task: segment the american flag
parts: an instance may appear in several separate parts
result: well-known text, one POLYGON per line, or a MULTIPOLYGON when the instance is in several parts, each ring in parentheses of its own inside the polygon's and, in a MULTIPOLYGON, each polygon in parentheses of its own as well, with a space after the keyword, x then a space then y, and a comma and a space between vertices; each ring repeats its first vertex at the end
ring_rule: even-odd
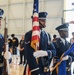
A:
POLYGON ((39 47, 40 35, 39 20, 38 17, 38 2, 39 4, 38 0, 34 0, 33 11, 33 21, 32 34, 31 43, 31 47, 36 51, 39 47))
MULTIPOLYGON (((33 21, 32 34, 31 43, 31 47, 36 51, 39 47, 40 35, 39 20, 38 19, 38 2, 39 4, 38 0, 34 0, 33 11, 33 21)), ((22 75, 31 75, 30 68, 28 64, 27 64, 26 68, 24 70, 24 74, 22 75)))

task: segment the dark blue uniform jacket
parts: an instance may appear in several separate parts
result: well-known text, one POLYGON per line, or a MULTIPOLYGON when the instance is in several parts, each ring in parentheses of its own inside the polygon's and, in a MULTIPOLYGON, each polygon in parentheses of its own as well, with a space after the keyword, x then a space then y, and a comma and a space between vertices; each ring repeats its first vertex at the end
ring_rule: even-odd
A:
MULTIPOLYGON (((61 55, 65 52, 70 48, 70 44, 67 40, 67 44, 65 46, 59 37, 55 43, 54 43, 56 50, 56 58, 59 59, 60 59, 61 55)), ((69 55, 70 58, 67 60, 66 61, 66 67, 69 68, 71 67, 71 63, 70 65, 71 61, 71 57, 73 56, 73 52, 72 51, 69 55)), ((68 70, 66 75, 71 75, 71 72, 69 71, 68 70)), ((55 73, 52 75, 57 75, 55 73)))
POLYGON ((4 50, 4 46, 3 48, 4 44, 4 38, 0 33, 0 63, 4 62, 3 61, 3 58, 2 53, 4 50))
MULTIPOLYGON (((32 75, 36 75, 41 74, 39 75, 44 75, 44 71, 43 70, 45 66, 49 66, 51 61, 51 58, 55 56, 56 55, 56 51, 54 45, 52 43, 48 44, 48 37, 45 31, 42 31, 40 37, 40 44, 39 48, 40 46, 40 50, 43 50, 48 52, 48 57, 39 58, 38 61, 38 65, 35 58, 33 55, 34 49, 30 46, 32 34, 32 31, 30 31, 26 33, 25 36, 25 47, 24 45, 25 48, 26 58, 31 70, 38 68, 40 69, 37 70, 32 72, 32 75), (50 54, 50 50, 52 53, 52 57, 50 54), (42 60, 43 58, 43 62, 42 60)), ((50 35, 49 38, 50 40, 50 35)), ((45 74, 48 75, 50 74, 45 74)))

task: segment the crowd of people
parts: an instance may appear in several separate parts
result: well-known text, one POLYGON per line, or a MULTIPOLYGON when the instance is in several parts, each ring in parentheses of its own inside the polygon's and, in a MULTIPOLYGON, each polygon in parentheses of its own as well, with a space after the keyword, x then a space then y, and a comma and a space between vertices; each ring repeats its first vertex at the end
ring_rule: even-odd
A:
POLYGON ((11 34, 11 38, 8 38, 9 50, 11 52, 12 56, 11 62, 13 63, 17 63, 18 61, 17 62, 18 56, 18 52, 20 55, 20 60, 19 65, 23 65, 22 64, 24 65, 26 60, 25 59, 24 44, 24 35, 22 35, 20 40, 14 35, 16 34, 11 34), (23 60, 23 58, 24 58, 24 59, 23 60))
MULTIPOLYGON (((13 57, 10 62, 14 62, 15 59, 17 59, 17 55, 16 57, 18 51, 17 51, 19 47, 20 55, 20 60, 19 65, 22 64, 24 65, 27 60, 27 64, 26 65, 28 64, 29 66, 30 71, 31 75, 71 75, 71 64, 74 60, 74 51, 71 52, 69 51, 69 53, 64 56, 65 52, 69 50, 70 50, 71 47, 73 46, 74 38, 74 32, 72 33, 73 37, 73 39, 72 37, 69 43, 66 39, 68 36, 68 28, 69 24, 68 23, 64 23, 61 25, 60 25, 54 29, 58 31, 60 37, 58 38, 56 38, 56 35, 53 35, 54 39, 53 37, 53 40, 51 40, 52 38, 51 39, 51 34, 48 33, 43 30, 44 27, 45 29, 46 25, 46 20, 48 13, 46 12, 39 12, 39 23, 40 33, 40 37, 39 48, 35 51, 33 47, 32 49, 31 42, 32 34, 32 30, 28 31, 26 34, 21 36, 21 40, 19 41, 17 37, 15 37, 15 34, 11 34, 11 37, 13 38, 9 38, 8 36, 9 51, 12 55, 13 57), (57 63, 58 63, 61 62, 57 67, 55 67, 57 63), (22 58, 24 57, 24 62, 22 58), (55 69, 50 69, 53 67, 55 69)), ((0 75, 2 75, 3 69, 3 59, 4 53, 3 55, 4 49, 4 36, 3 38, 2 34, 0 34, 0 75)), ((24 71, 24 75, 25 75, 26 71, 26 67, 25 67, 24 71)), ((2 15, 2 11, 0 11, 1 14, 0 15, 2 15)), ((33 22, 33 18, 32 16, 32 20, 33 22)))

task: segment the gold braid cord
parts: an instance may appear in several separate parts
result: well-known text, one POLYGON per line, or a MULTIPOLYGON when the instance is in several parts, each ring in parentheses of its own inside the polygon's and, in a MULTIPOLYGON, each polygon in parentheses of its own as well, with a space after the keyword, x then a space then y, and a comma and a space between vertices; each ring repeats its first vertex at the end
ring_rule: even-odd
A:
POLYGON ((63 56, 65 55, 63 53, 61 57, 60 56, 60 60, 52 69, 51 67, 50 72, 53 72, 54 70, 55 69, 61 64, 63 56))

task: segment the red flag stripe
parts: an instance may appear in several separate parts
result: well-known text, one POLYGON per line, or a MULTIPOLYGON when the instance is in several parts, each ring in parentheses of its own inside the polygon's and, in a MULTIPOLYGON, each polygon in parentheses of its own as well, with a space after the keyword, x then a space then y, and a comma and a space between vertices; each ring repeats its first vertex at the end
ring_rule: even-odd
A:
POLYGON ((36 21, 38 22, 38 20, 39 22, 38 17, 34 17, 33 20, 33 22, 36 21))
POLYGON ((39 31, 40 30, 39 26, 34 26, 33 29, 33 31, 38 30, 39 31))
POLYGON ((70 21, 69 23, 74 24, 74 21, 70 21))
POLYGON ((32 41, 35 40, 39 40, 37 41, 41 40, 38 38, 41 38, 37 35, 33 36, 32 37, 32 41))

